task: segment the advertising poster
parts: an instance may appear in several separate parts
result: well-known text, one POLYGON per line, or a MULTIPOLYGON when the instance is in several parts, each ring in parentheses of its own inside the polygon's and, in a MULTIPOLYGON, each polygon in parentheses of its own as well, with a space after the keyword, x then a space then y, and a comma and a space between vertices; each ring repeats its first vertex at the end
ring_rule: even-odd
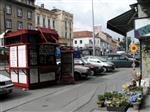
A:
POLYGON ((10 67, 17 67, 17 46, 13 46, 15 47, 10 47, 10 67))
POLYGON ((24 45, 20 46, 18 46, 18 67, 27 67, 26 61, 27 63, 26 56, 26 46, 24 45))

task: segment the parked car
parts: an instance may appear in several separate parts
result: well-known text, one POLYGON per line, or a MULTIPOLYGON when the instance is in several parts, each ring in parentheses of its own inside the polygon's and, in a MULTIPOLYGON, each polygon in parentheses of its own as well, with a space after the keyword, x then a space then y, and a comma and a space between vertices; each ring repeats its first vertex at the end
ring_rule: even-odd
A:
POLYGON ((113 71, 115 68, 115 66, 112 62, 108 61, 105 59, 101 57, 95 56, 86 56, 81 58, 87 61, 87 62, 93 64, 94 65, 101 66, 102 67, 104 72, 111 71, 113 71))
POLYGON ((93 74, 92 69, 91 71, 89 67, 86 67, 82 65, 74 65, 74 76, 75 80, 78 80, 82 78, 86 78, 84 79, 89 78, 87 77, 93 74))
MULTIPOLYGON (((129 58, 125 55, 117 54, 110 54, 106 56, 106 58, 114 63, 116 67, 132 67, 133 61, 133 59, 129 58)), ((140 62, 136 60, 134 60, 135 62, 135 66, 138 67, 140 62)))
MULTIPOLYGON (((81 79, 82 78, 86 78, 91 75, 93 75, 93 74, 92 70, 88 67, 86 67, 83 65, 74 65, 74 79, 77 80, 81 79)), ((59 60, 58 63, 57 61, 58 69, 57 73, 60 73, 61 69, 61 63, 59 60)))
MULTIPOLYGON (((140 53, 135 53, 134 58, 138 61, 142 60, 141 59, 140 53)), ((127 56, 128 57, 132 59, 133 58, 133 54, 128 53, 127 56)))
POLYGON ((101 73, 99 72, 103 72, 103 68, 89 63, 87 61, 80 58, 75 58, 74 60, 74 64, 77 65, 82 65, 86 67, 88 67, 93 71, 93 75, 96 74, 101 73))
POLYGON ((13 90, 14 85, 9 77, 5 76, 1 74, 0 75, 0 95, 5 95, 6 93, 6 95, 12 92, 13 90))

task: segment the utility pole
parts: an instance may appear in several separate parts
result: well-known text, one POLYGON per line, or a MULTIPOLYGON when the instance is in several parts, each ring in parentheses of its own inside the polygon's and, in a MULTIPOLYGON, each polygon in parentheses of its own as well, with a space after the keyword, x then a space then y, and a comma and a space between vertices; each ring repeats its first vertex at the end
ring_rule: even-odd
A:
POLYGON ((4 7, 3 11, 3 15, 4 19, 3 17, 4 21, 3 20, 4 23, 4 32, 6 29, 6 15, 5 14, 6 12, 4 7))
POLYGON ((94 13, 93 0, 92 1, 92 20, 93 32, 93 56, 95 56, 95 34, 94 21, 94 13))

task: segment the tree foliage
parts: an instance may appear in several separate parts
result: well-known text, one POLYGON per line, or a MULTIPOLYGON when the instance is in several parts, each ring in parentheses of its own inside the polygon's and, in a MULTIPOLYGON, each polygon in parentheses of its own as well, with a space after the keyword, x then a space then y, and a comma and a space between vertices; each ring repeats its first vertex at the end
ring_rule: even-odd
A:
POLYGON ((125 50, 126 48, 126 38, 127 38, 127 46, 128 50, 131 43, 131 37, 126 37, 124 37, 122 41, 119 43, 120 47, 119 50, 125 50))

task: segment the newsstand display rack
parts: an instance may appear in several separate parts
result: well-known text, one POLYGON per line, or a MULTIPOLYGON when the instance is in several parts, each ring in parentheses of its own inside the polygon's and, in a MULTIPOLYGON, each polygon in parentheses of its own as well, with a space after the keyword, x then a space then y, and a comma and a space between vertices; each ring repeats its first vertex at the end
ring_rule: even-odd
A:
POLYGON ((23 29, 19 31, 6 33, 4 39, 5 47, 6 45, 9 49, 9 74, 11 79, 15 85, 16 87, 29 89, 42 87, 51 85, 51 84, 56 82, 56 72, 57 68, 55 54, 56 47, 57 45, 58 35, 56 31, 52 29, 44 28, 37 28, 37 30, 29 30, 23 29))

